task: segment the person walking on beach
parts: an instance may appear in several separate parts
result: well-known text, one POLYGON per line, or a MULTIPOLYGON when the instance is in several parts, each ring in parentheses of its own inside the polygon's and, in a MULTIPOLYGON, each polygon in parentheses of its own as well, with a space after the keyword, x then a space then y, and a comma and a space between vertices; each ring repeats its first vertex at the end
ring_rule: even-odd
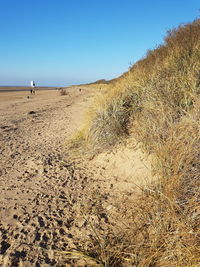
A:
POLYGON ((30 89, 31 94, 35 94, 35 82, 33 81, 29 82, 31 83, 31 91, 30 89))

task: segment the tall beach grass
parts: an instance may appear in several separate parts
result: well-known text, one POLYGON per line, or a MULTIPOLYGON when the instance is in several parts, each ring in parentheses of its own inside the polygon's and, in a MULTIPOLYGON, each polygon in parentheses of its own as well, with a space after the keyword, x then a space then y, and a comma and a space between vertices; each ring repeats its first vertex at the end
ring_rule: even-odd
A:
MULTIPOLYGON (((89 112, 82 130, 74 138, 76 146, 88 149, 106 148, 117 143, 119 140, 131 135, 141 144, 144 151, 154 155, 153 169, 159 178, 149 192, 144 192, 132 202, 122 204, 130 208, 123 219, 127 225, 118 229, 116 224, 115 235, 110 234, 103 253, 107 255, 107 261, 103 260, 102 251, 94 244, 90 252, 98 258, 106 266, 200 266, 200 96, 200 20, 196 20, 192 23, 183 25, 168 32, 163 44, 148 52, 146 56, 131 67, 127 73, 105 85, 101 93, 99 94, 89 112), (112 254, 113 245, 115 249, 112 254)), ((119 212, 124 208, 119 205, 119 212)), ((113 229, 109 228, 112 234, 113 229)))

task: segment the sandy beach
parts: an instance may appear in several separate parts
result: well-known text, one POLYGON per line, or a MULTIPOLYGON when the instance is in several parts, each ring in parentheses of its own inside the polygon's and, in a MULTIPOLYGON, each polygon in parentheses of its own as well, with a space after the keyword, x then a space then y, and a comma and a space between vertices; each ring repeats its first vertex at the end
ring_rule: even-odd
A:
MULTIPOLYGON (((35 96, 31 96, 26 92, 14 92, 0 93, 0 181, 0 263, 4 266, 18 266, 23 259, 23 266, 37 266, 42 263, 47 265, 55 263, 55 257, 48 256, 52 249, 60 249, 65 250, 73 245, 71 241, 73 236, 70 230, 70 226, 73 220, 71 217, 69 201, 75 201, 72 192, 74 190, 75 178, 73 167, 63 165, 61 161, 65 160, 63 149, 66 138, 80 125, 85 104, 90 94, 86 91, 79 92, 79 89, 74 89, 66 96, 60 96, 59 91, 43 91, 37 92, 35 96)), ((84 181, 79 181, 81 186, 84 181)))
POLYGON ((135 183, 149 176, 150 170, 146 163, 140 150, 134 150, 128 146, 123 150, 119 150, 102 153, 82 164, 77 165, 68 161, 65 145, 67 138, 80 127, 85 113, 94 94, 92 89, 67 88, 68 94, 63 96, 57 90, 51 91, 39 91, 33 96, 26 92, 0 92, 0 228, 0 260, 1 266, 87 266, 81 261, 69 260, 64 253, 68 251, 78 250, 82 247, 89 245, 84 239, 90 240, 94 234, 88 222, 89 214, 96 224, 100 224, 99 231, 106 231, 107 225, 112 222, 111 215, 116 214, 114 203, 118 201, 123 203, 122 199, 135 192, 135 183), (91 215, 96 203, 100 212, 98 216, 91 215), (131 174, 134 167, 135 173, 134 178, 131 174))
MULTIPOLYGON (((21 92, 19 91, 25 92, 29 92, 31 88, 32 87, 24 86, 0 86, 0 93, 5 92, 5 93, 10 92, 21 92)), ((57 90, 62 88, 60 87, 36 87, 37 92, 38 91, 51 90, 57 90)))

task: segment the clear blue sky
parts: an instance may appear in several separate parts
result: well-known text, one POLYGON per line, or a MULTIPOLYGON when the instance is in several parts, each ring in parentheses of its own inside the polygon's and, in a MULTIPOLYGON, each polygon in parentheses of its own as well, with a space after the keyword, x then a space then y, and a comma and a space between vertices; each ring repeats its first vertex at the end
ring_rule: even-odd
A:
POLYGON ((30 80, 35 80, 38 85, 49 85, 62 86, 73 84, 89 82, 104 78, 109 79, 118 76, 129 68, 130 64, 144 56, 147 50, 152 48, 161 43, 167 30, 180 24, 186 22, 190 22, 199 17, 200 0, 126 0, 0 0, 0 85, 27 85, 30 80))

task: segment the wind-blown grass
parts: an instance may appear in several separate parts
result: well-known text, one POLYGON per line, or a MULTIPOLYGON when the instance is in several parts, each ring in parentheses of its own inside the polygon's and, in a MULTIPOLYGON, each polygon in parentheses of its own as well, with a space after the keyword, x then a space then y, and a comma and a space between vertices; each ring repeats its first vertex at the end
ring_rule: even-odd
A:
MULTIPOLYGON (((168 32, 163 45, 147 53, 146 57, 132 66, 129 71, 114 81, 108 84, 91 108, 80 138, 75 139, 77 146, 81 143, 94 148, 110 146, 118 142, 120 138, 132 135, 138 142, 142 144, 145 151, 154 155, 154 170, 159 178, 159 183, 154 185, 150 192, 144 193, 131 205, 127 203, 131 216, 125 216, 128 227, 121 228, 119 232, 116 225, 115 238, 111 234, 109 244, 115 247, 115 254, 110 253, 110 249, 107 245, 107 251, 111 260, 119 265, 109 264, 104 266, 127 266, 127 258, 121 255, 128 255, 130 266, 199 266, 200 260, 200 152, 200 19, 190 24, 182 25, 178 28, 168 32)), ((96 257, 102 258, 101 252, 94 246, 96 257)))

